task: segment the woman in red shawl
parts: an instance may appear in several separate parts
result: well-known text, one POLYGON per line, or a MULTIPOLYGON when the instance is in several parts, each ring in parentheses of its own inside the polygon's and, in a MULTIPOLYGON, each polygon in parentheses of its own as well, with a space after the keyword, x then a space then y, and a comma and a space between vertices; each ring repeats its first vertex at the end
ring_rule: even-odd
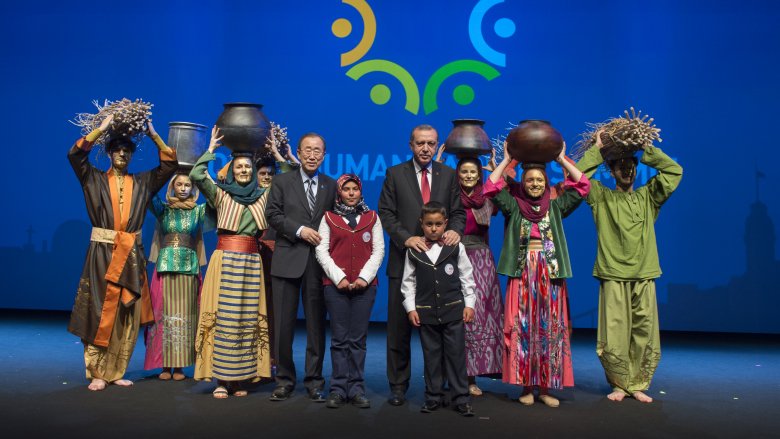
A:
POLYGON ((485 186, 484 194, 491 198, 505 216, 506 227, 503 246, 498 265, 498 273, 508 276, 504 325, 504 343, 503 382, 525 386, 519 400, 524 405, 534 404, 534 388, 538 389, 540 400, 549 407, 558 407, 560 401, 548 393, 548 388, 561 388, 574 385, 569 341, 566 279, 572 275, 562 220, 577 208, 590 189, 589 180, 565 158, 565 146, 555 161, 569 173, 561 192, 555 199, 551 199, 551 187, 543 164, 523 163, 524 171, 519 182, 504 180, 503 175, 512 159, 507 150, 503 161, 494 170, 485 186))
POLYGON ((491 218, 496 211, 494 204, 483 195, 482 167, 478 158, 463 158, 458 163, 457 170, 460 186, 460 198, 466 213, 466 223, 462 240, 468 257, 474 269, 474 278, 476 285, 476 301, 474 321, 465 325, 466 335, 467 369, 469 380, 469 393, 475 397, 483 393, 476 383, 475 376, 501 373, 502 364, 503 336, 502 324, 503 306, 493 255, 488 244, 488 232, 491 218))

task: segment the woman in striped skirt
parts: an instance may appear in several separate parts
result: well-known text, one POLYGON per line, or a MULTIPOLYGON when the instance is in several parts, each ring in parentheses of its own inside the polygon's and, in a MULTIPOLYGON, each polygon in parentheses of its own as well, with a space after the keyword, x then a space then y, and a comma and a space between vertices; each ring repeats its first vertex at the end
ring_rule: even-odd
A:
POLYGON ((267 309, 263 281, 263 268, 256 239, 267 227, 264 211, 269 191, 259 187, 251 156, 235 152, 233 162, 224 183, 214 183, 207 174, 208 163, 215 158, 214 151, 220 144, 221 137, 218 129, 214 126, 208 150, 198 161, 190 174, 191 178, 207 199, 208 206, 216 211, 216 224, 218 237, 217 248, 210 259, 201 296, 201 305, 195 345, 196 353, 195 380, 218 380, 212 396, 219 399, 227 398, 229 393, 239 397, 247 394, 241 384, 246 381, 257 381, 271 376, 270 345, 267 309))
POLYGON ((150 209, 158 220, 149 260, 156 264, 151 283, 150 295, 155 319, 153 325, 146 328, 145 336, 146 348, 144 369, 163 369, 159 376, 160 380, 182 380, 186 378, 181 368, 192 365, 195 361, 194 348, 197 319, 197 301, 200 288, 200 267, 206 262, 202 239, 202 226, 206 204, 197 205, 198 191, 193 189, 191 181, 187 174, 177 173, 169 183, 165 201, 158 196, 153 199, 150 209))

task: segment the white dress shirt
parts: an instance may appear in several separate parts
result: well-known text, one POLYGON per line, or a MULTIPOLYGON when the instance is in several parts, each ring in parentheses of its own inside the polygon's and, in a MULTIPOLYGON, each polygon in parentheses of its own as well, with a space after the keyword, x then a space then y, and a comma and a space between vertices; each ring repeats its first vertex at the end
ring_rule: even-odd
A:
MULTIPOLYGON (((325 216, 322 217, 318 232, 321 238, 320 244, 315 249, 315 255, 318 261, 323 268, 325 275, 336 285, 347 276, 335 262, 329 253, 330 227, 327 222, 325 216)), ((384 255, 384 237, 381 222, 377 214, 375 225, 372 228, 372 249, 370 257, 362 268, 359 274, 359 278, 363 279, 369 285, 376 276, 382 262, 384 255)), ((359 223, 361 215, 357 215, 356 221, 359 223)), ((347 224, 349 223, 345 217, 340 217, 347 224)))
MULTIPOLYGON (((413 162, 415 170, 418 186, 421 191, 422 183, 421 185, 422 172, 422 168, 413 158, 413 162)), ((432 188, 432 161, 428 163, 427 168, 427 177, 429 185, 429 189, 432 188)))
MULTIPOLYGON (((473 269, 462 243, 458 243, 458 267, 461 290, 463 294, 465 307, 474 308, 476 300, 475 289, 476 287, 473 275, 473 269)), ((416 293, 416 269, 409 256, 408 250, 405 257, 404 271, 402 280, 401 291, 404 297, 403 305, 407 313, 416 310, 416 305, 415 301, 416 293)), ((442 250, 442 246, 436 242, 425 254, 434 264, 437 262, 442 250)))

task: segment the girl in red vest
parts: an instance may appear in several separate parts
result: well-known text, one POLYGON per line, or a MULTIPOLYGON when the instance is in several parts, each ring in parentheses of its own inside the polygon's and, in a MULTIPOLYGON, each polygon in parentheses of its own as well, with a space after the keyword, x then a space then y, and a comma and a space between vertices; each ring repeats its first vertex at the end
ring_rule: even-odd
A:
POLYGON ((375 300, 377 280, 376 275, 384 256, 384 244, 381 222, 376 212, 368 208, 362 195, 362 185, 359 177, 353 174, 344 174, 337 180, 338 196, 333 210, 325 213, 319 227, 320 243, 316 248, 316 256, 324 271, 324 297, 327 310, 330 317, 332 373, 330 391, 326 404, 328 408, 338 408, 350 401, 357 408, 370 408, 370 401, 365 397, 364 374, 367 334, 370 315, 375 300))

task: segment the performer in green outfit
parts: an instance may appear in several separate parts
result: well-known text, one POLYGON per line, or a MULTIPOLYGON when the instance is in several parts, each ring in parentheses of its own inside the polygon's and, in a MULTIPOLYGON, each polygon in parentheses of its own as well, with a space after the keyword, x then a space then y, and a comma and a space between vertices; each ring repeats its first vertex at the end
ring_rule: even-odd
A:
POLYGON ((594 125, 594 133, 583 135, 589 147, 576 166, 590 178, 605 159, 616 184, 616 189, 609 189, 595 179, 591 179, 591 190, 586 200, 591 207, 598 235, 597 257, 592 274, 600 281, 599 302, 599 319, 597 335, 597 353, 613 390, 608 396, 609 400, 620 401, 629 396, 649 404, 653 399, 645 393, 649 387, 661 354, 656 300, 655 281, 661 274, 656 243, 654 224, 662 204, 670 197, 682 178, 682 168, 659 149, 652 145, 652 140, 660 140, 651 119, 634 114, 632 108, 632 114, 613 119, 606 124, 594 125), (659 171, 646 185, 634 190, 638 160, 634 153, 643 149, 641 162, 659 171))
POLYGON ((148 370, 162 368, 159 379, 168 380, 172 378, 177 381, 185 379, 182 368, 195 363, 195 334, 198 317, 198 298, 201 284, 200 267, 206 265, 205 249, 203 245, 202 230, 206 204, 196 204, 199 193, 193 186, 186 167, 180 167, 176 175, 171 179, 163 199, 158 195, 152 201, 150 209, 158 221, 150 253, 149 261, 156 264, 152 277, 150 291, 155 320, 154 325, 145 329, 146 352, 144 368, 148 370))
POLYGON ((267 227, 265 208, 269 192, 258 186, 256 172, 250 154, 234 152, 234 159, 224 183, 214 183, 207 174, 208 162, 215 160, 214 150, 220 146, 221 137, 218 128, 214 127, 208 149, 198 161, 190 174, 191 179, 204 195, 210 207, 216 210, 217 246, 209 262, 201 295, 200 312, 195 347, 196 353, 195 380, 218 380, 218 385, 212 393, 215 398, 226 399, 229 391, 236 396, 247 396, 247 391, 241 386, 244 381, 254 382, 271 377, 270 344, 265 288, 262 279, 264 270, 259 253, 257 238, 267 227))

